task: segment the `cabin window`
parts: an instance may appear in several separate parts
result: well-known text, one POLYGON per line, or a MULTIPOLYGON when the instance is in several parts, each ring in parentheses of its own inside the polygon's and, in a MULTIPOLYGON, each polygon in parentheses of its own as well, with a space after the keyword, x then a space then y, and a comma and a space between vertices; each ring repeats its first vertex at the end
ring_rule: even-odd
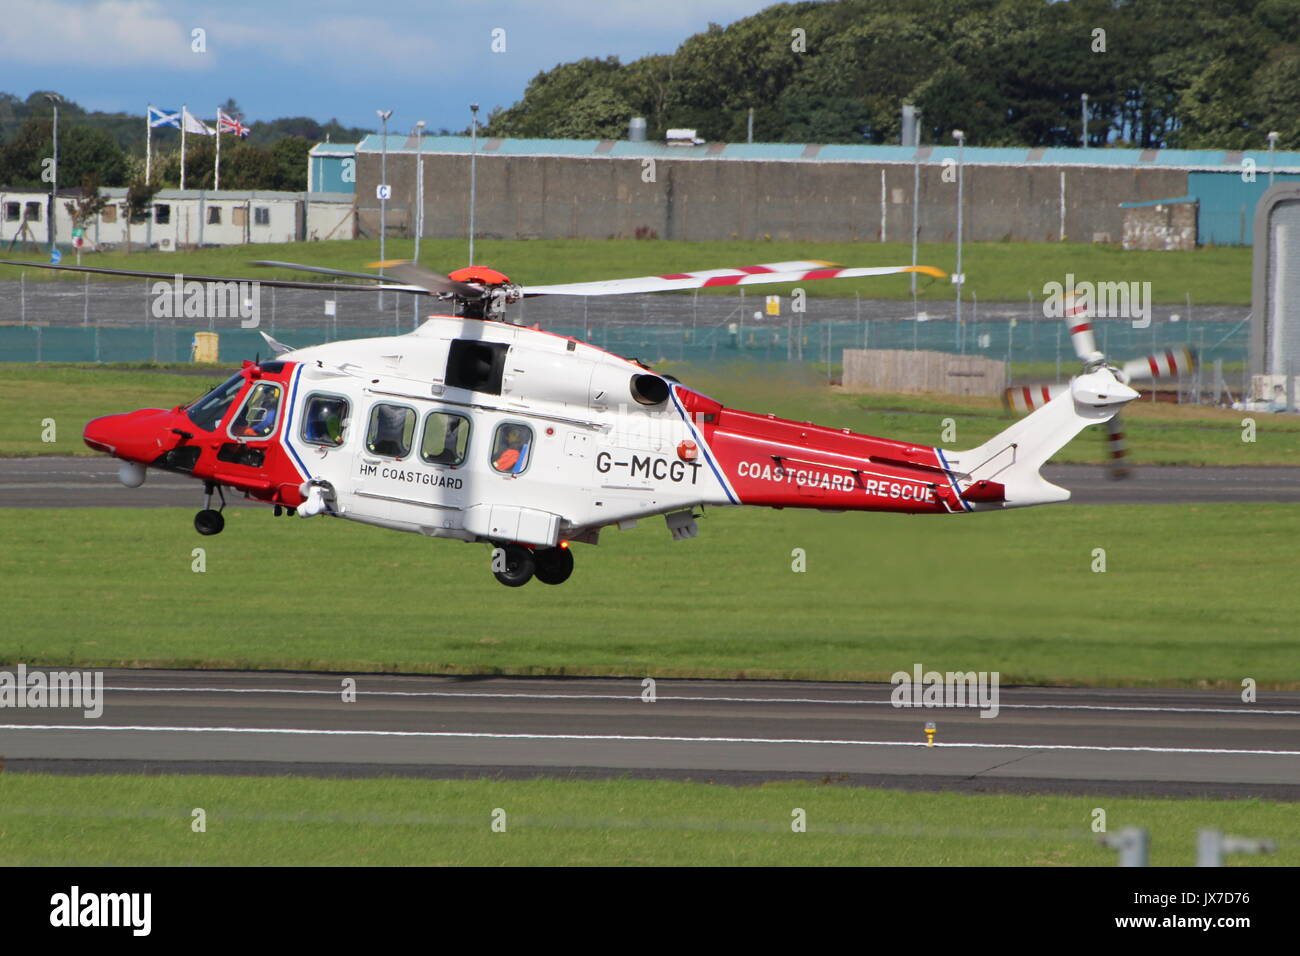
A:
POLYGON ((345 431, 349 417, 349 403, 347 399, 337 396, 311 395, 306 402, 302 425, 302 439, 308 443, 331 447, 343 444, 345 431))
POLYGON ((4 205, 4 217, 6 222, 15 222, 19 220, 20 210, 20 203, 16 202, 6 202, 4 205))
POLYGON ((242 374, 236 373, 225 382, 197 400, 187 408, 187 417, 199 428, 210 431, 215 429, 247 381, 242 374))
POLYGON ((118 205, 110 204, 105 206, 101 213, 101 221, 106 224, 116 223, 118 215, 118 205))
POLYGON ((426 463, 451 467, 458 467, 465 462, 470 432, 470 421, 462 415, 440 412, 431 412, 426 419, 421 448, 421 457, 426 463))
POLYGON ((254 207, 254 224, 258 226, 270 226, 270 212, 269 207, 254 207))
POLYGON ((25 205, 25 213, 24 217, 25 221, 40 222, 42 218, 41 211, 41 203, 37 202, 27 202, 25 205))
POLYGON ((416 422, 416 412, 408 407, 380 403, 374 406, 371 412, 366 442, 367 450, 372 454, 394 458, 404 458, 410 453, 416 422))
POLYGON ((212 225, 218 225, 222 223, 221 208, 217 206, 209 206, 207 210, 207 224, 212 225))
POLYGON ((269 382, 258 382, 251 390, 241 410, 231 425, 230 434, 234 438, 262 439, 270 437, 274 432, 277 421, 282 392, 280 385, 269 382))
POLYGON ((158 224, 170 224, 170 204, 163 204, 161 203, 154 206, 154 221, 158 224))
POLYGON ((515 422, 504 422, 497 427, 493 443, 491 457, 492 467, 499 472, 507 474, 517 474, 523 472, 528 466, 533 438, 533 432, 529 426, 515 422))

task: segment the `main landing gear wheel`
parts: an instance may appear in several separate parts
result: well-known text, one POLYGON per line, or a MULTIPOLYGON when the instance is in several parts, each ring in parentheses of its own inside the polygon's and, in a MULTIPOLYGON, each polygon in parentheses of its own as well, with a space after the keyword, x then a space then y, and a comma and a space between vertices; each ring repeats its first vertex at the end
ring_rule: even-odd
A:
POLYGON ((572 574, 574 567, 574 559, 572 553, 568 548, 557 547, 534 551, 535 575, 539 581, 549 585, 556 585, 564 583, 572 574))
POLYGON ((221 512, 213 509, 205 509, 198 512, 194 519, 195 528, 201 535, 214 535, 220 533, 224 527, 224 518, 221 512))
POLYGON ((493 549, 492 564, 494 576, 503 584, 510 587, 519 587, 527 583, 534 575, 536 568, 533 551, 520 545, 512 544, 493 549))

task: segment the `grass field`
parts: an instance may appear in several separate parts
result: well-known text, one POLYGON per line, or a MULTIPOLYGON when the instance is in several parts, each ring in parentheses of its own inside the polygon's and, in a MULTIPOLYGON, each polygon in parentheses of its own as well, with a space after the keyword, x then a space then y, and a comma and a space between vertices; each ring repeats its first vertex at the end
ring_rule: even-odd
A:
MULTIPOLYGON (((925 395, 848 395, 826 386, 812 368, 733 365, 723 368, 669 362, 662 367, 728 405, 928 445, 940 444, 944 418, 955 419, 957 438, 950 448, 973 447, 1012 423, 997 399, 925 395)), ((0 456, 94 454, 80 441, 85 422, 100 415, 146 407, 172 407, 193 398, 223 379, 228 369, 212 368, 205 374, 166 374, 142 369, 13 364, 0 366, 0 403, 7 411, 0 419, 0 456), (53 417, 57 424, 57 442, 42 441, 42 421, 53 417)), ((1257 424, 1256 442, 1242 442, 1242 413, 1206 407, 1137 402, 1124 413, 1133 460, 1149 464, 1238 465, 1300 465, 1300 419, 1286 415, 1252 414, 1257 424)), ((1096 427, 1085 431, 1054 458, 1061 462, 1100 462, 1105 459, 1104 431, 1096 427)))
POLYGON ((1117 857, 1089 830, 1093 808, 1104 808, 1111 833, 1128 824, 1150 828, 1153 866, 1191 866, 1198 827, 1213 827, 1276 840, 1280 850, 1271 855, 1229 858, 1231 865, 1300 865, 1300 818, 1293 805, 1267 802, 910 793, 835 786, 784 783, 742 788, 659 781, 332 780, 195 776, 52 776, 0 774, 0 865, 275 865, 678 865, 1113 866, 1117 857), (806 811, 807 832, 792 832, 792 811, 806 811), (206 832, 192 832, 195 808, 206 813, 206 832), (492 832, 493 811, 505 810, 505 832, 492 832))
MULTIPOLYGON (((1064 282, 1068 273, 1083 281, 1149 281, 1155 303, 1183 303, 1189 295, 1193 304, 1249 305, 1251 294, 1251 249, 1244 247, 1203 248, 1192 251, 1126 251, 1114 246, 1074 243, 965 243, 962 251, 967 293, 984 302, 1025 302, 1029 293, 1041 300, 1045 282, 1064 282)), ((478 240, 475 252, 480 263, 500 269, 522 284, 550 284, 682 272, 791 260, 825 260, 848 266, 903 265, 911 262, 910 243, 840 243, 736 241, 697 242, 645 240, 478 240)), ((239 246, 176 252, 99 253, 83 255, 84 265, 147 271, 180 272, 254 278, 304 278, 300 273, 249 266, 249 260, 264 259, 298 262, 354 271, 379 258, 379 240, 339 240, 320 242, 239 246)), ((902 276, 806 283, 809 296, 903 299, 911 297, 910 278, 902 276)), ((467 244, 464 240, 421 240, 421 263, 445 273, 466 264, 467 244)), ((952 272, 956 263, 955 244, 922 243, 918 261, 952 272)), ((949 281, 924 278, 918 284, 922 300, 950 300, 954 292, 949 281)), ((384 253, 391 259, 412 256, 412 240, 388 240, 384 253)), ((60 277, 50 271, 29 269, 27 281, 57 281, 60 277)), ((0 280, 17 278, 18 268, 0 265, 0 280)), ((788 294, 790 286, 762 286, 765 292, 788 294)), ((22 258, 45 261, 44 255, 22 258)))
POLYGON ((626 675, 883 680, 918 661, 939 670, 999 670, 1005 683, 1238 687, 1245 676, 1265 687, 1300 688, 1294 624, 1300 611, 1294 572, 1300 505, 1058 507, 950 518, 709 509, 697 540, 674 542, 657 519, 634 531, 606 532, 598 548, 578 547, 575 576, 561 587, 502 588, 490 575, 487 546, 437 541, 329 519, 272 518, 268 508, 231 509, 224 534, 203 539, 192 530, 192 509, 0 509, 0 598, 8 621, 0 639, 0 663, 267 668, 438 673, 626 675), (807 571, 791 570, 794 548, 805 549, 807 571), (1106 572, 1092 571, 1096 548, 1105 549, 1106 572), (193 571, 193 548, 204 548, 205 571, 193 571))

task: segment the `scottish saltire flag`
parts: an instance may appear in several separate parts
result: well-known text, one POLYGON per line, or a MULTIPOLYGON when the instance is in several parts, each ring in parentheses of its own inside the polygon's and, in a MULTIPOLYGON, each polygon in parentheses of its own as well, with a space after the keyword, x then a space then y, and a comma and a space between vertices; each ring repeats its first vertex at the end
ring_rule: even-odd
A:
POLYGON ((215 130, 208 126, 198 118, 189 113, 187 108, 183 106, 181 111, 184 131, 192 134, 205 135, 215 135, 215 130))
POLYGON ((218 109, 217 114, 217 124, 218 132, 225 133, 233 133, 241 137, 246 137, 250 134, 250 129, 242 124, 241 122, 218 109))
POLYGON ((147 114, 149 128, 154 128, 166 126, 180 129, 181 124, 181 115, 179 110, 166 110, 149 106, 147 114))

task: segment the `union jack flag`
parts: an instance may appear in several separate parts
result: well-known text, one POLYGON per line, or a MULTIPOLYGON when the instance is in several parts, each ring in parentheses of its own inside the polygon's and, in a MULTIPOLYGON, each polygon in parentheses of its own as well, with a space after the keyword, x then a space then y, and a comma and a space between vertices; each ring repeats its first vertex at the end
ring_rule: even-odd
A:
POLYGON ((227 133, 233 133, 242 138, 249 135, 250 129, 234 118, 224 113, 220 108, 217 112, 218 128, 218 132, 227 133))

